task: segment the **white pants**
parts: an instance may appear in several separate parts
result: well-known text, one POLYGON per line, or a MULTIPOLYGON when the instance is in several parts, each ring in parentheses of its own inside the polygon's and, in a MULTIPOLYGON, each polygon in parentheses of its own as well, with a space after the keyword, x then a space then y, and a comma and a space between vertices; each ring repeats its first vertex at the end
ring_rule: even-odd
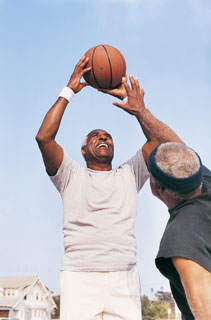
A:
POLYGON ((141 320, 140 284, 137 267, 135 267, 128 271, 106 272, 82 272, 62 271, 61 274, 60 287, 61 293, 60 320, 130 320, 141 320))

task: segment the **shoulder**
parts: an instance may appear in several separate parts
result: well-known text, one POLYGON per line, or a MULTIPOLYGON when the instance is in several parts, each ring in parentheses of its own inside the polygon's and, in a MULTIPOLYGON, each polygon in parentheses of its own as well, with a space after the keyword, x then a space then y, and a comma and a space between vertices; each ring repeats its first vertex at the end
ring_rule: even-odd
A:
POLYGON ((137 169, 138 168, 144 171, 148 172, 148 169, 145 162, 143 154, 142 149, 140 149, 128 160, 120 167, 129 166, 130 166, 133 171, 137 169))
POLYGON ((118 169, 122 170, 127 174, 131 175, 135 178, 137 191, 141 191, 140 190, 149 177, 149 172, 145 162, 144 159, 142 150, 141 149, 137 151, 135 155, 131 157, 128 161, 121 165, 118 169))
POLYGON ((203 185, 205 189, 205 191, 210 191, 211 194, 211 172, 207 167, 203 166, 203 185))
POLYGON ((65 171, 69 169, 70 170, 74 168, 75 167, 80 167, 79 163, 78 163, 74 160, 66 153, 64 151, 63 159, 59 168, 58 169, 57 173, 53 176, 51 176, 52 179, 56 178, 55 177, 60 175, 65 171))
POLYGON ((200 210, 193 203, 182 207, 182 208, 175 210, 176 212, 171 213, 171 216, 168 222, 161 241, 159 250, 157 258, 170 258, 178 256, 185 258, 190 259, 200 264, 206 268, 210 268, 211 264, 211 217, 210 213, 206 210, 200 210))
POLYGON ((67 187, 70 181, 76 173, 81 174, 79 173, 83 170, 83 166, 82 168, 79 163, 72 159, 65 153, 64 154, 63 159, 61 164, 57 172, 54 176, 50 176, 50 178, 53 183, 59 192, 62 194, 67 187))
POLYGON ((203 177, 207 177, 211 178, 211 172, 207 167, 203 165, 203 177))

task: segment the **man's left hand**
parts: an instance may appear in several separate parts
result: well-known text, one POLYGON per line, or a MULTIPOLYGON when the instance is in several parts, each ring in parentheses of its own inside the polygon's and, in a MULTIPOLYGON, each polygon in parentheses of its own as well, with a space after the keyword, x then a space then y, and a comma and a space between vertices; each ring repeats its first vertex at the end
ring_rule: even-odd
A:
POLYGON ((114 105, 121 108, 130 114, 139 117, 141 116, 141 111, 145 110, 144 97, 144 90, 140 88, 138 79, 133 77, 131 74, 129 77, 131 85, 131 89, 128 83, 126 78, 123 78, 122 83, 124 86, 127 96, 128 99, 126 103, 114 102, 113 105, 114 105))
POLYGON ((113 96, 122 100, 127 97, 127 95, 124 84, 122 82, 117 88, 111 89, 98 89, 98 91, 109 94, 113 96))

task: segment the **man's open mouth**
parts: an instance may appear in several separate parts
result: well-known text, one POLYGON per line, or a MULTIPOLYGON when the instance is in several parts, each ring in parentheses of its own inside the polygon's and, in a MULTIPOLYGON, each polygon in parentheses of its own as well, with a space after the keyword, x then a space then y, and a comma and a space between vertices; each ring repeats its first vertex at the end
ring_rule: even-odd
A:
POLYGON ((109 146, 108 145, 104 143, 101 143, 97 145, 96 148, 103 148, 104 147, 109 148, 109 146))

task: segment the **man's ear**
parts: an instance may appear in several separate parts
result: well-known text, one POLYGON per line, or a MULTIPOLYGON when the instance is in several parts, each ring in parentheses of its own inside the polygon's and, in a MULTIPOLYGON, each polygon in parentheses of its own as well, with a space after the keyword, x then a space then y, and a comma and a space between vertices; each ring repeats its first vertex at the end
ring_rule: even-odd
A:
POLYGON ((85 147, 84 145, 81 149, 81 152, 84 158, 85 158, 86 152, 85 151, 85 147))
POLYGON ((164 187, 156 182, 157 193, 161 196, 163 193, 165 189, 164 187))

